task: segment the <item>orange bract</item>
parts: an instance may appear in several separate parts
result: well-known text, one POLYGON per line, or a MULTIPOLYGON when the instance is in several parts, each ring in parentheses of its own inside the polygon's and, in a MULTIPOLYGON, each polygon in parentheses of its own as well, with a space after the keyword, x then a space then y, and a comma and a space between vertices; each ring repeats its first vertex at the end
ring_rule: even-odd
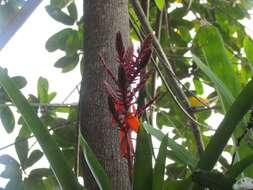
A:
POLYGON ((138 133, 140 126, 140 122, 137 116, 135 116, 131 113, 130 112, 127 116, 125 121, 127 125, 129 128, 137 133, 138 133))

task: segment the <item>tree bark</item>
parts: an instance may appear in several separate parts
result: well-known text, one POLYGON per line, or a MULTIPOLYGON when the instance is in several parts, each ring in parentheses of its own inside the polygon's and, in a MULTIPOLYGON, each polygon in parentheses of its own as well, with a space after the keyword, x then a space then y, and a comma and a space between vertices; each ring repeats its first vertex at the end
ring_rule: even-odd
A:
MULTIPOLYGON (((117 71, 115 41, 117 31, 121 32, 125 42, 126 46, 129 38, 128 4, 128 0, 84 0, 84 55, 84 67, 80 101, 81 101, 80 115, 81 131, 90 146, 104 168, 110 179, 114 190, 130 190, 130 184, 128 174, 127 163, 125 159, 121 159, 119 155, 119 132, 116 126, 112 125, 111 120, 111 115, 109 112, 107 101, 107 94, 104 87, 103 82, 109 79, 99 60, 99 53, 105 58, 107 64, 115 74, 117 71)), ((86 166, 84 169, 84 183, 88 190, 97 190, 99 189, 94 179, 86 166)))

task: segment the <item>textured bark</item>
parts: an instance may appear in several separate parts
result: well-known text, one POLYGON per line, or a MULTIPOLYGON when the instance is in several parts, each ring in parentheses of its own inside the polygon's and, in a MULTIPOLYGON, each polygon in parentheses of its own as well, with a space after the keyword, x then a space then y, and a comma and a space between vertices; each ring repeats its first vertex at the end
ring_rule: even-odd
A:
MULTIPOLYGON (((81 106, 80 113, 81 131, 107 173, 112 182, 113 190, 130 190, 130 184, 128 174, 126 160, 119 158, 119 132, 116 127, 111 125, 111 116, 108 109, 107 100, 107 95, 103 83, 104 80, 108 80, 108 77, 102 66, 99 62, 99 54, 103 55, 109 67, 116 73, 117 68, 115 44, 116 32, 120 30, 126 43, 128 42, 129 36, 128 7, 128 0, 84 0, 84 27, 85 31, 84 36, 84 44, 85 62, 81 92, 81 106)), ((98 190, 98 188, 93 177, 85 166, 84 173, 85 186, 90 190, 98 190)))

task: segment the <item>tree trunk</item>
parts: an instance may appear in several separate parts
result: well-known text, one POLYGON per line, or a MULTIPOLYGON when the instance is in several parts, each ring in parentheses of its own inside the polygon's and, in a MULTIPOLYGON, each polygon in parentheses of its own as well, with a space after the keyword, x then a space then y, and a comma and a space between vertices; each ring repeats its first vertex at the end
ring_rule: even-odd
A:
MULTIPOLYGON (((112 183, 113 190, 130 190, 130 185, 126 160, 119 157, 119 132, 116 126, 112 125, 111 120, 111 115, 109 112, 107 101, 107 95, 102 81, 108 80, 108 77, 99 60, 99 53, 105 58, 107 64, 115 74, 117 71, 115 41, 117 31, 121 31, 123 37, 125 42, 126 46, 129 38, 128 4, 128 0, 84 0, 84 27, 85 31, 84 36, 84 64, 85 62, 81 92, 81 106, 80 113, 81 131, 107 173, 112 183)), ((84 169, 84 178, 86 187, 90 190, 97 190, 99 189, 93 177, 86 167, 84 169)))

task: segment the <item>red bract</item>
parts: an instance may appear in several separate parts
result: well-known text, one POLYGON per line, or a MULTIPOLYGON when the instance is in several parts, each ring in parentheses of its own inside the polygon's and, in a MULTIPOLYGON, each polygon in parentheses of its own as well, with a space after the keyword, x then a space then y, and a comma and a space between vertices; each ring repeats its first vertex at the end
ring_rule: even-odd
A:
POLYGON ((117 61, 119 65, 118 70, 118 77, 114 76, 111 70, 107 66, 102 56, 100 56, 100 60, 106 71, 113 81, 114 85, 112 86, 105 81, 104 83, 108 94, 108 100, 109 108, 113 116, 112 122, 117 123, 120 129, 120 155, 126 158, 132 162, 134 154, 134 150, 133 145, 131 138, 131 131, 139 132, 140 124, 139 118, 148 105, 150 105, 152 101, 138 111, 136 111, 135 105, 138 100, 138 96, 140 91, 144 86, 147 80, 151 73, 145 71, 145 67, 150 59, 152 51, 151 47, 153 38, 153 35, 151 34, 145 39, 141 46, 138 56, 135 56, 134 53, 133 48, 130 47, 126 50, 124 46, 121 34, 118 31, 116 38, 117 61))

